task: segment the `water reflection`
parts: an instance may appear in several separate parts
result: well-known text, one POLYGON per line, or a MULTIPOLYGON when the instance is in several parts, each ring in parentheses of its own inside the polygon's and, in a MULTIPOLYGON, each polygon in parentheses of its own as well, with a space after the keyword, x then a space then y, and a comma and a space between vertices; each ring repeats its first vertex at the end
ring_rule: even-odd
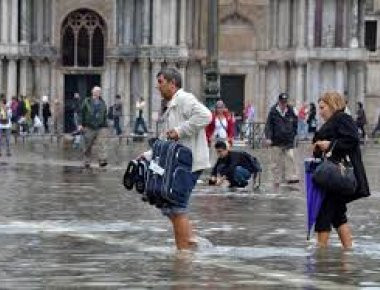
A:
MULTIPOLYGON (((341 250, 336 236, 332 235, 332 246, 326 250, 316 249, 306 242, 305 219, 305 202, 303 192, 290 187, 284 187, 275 193, 271 188, 270 182, 264 183, 260 192, 217 190, 200 185, 193 196, 191 215, 200 237, 199 249, 195 252, 179 253, 175 249, 170 226, 157 210, 141 202, 139 195, 125 192, 120 183, 122 172, 111 168, 105 171, 93 170, 83 170, 78 166, 33 164, 0 163, 1 182, 0 225, 0 273, 1 287, 10 288, 78 287, 152 288, 173 289, 219 289, 223 288, 250 289, 266 287, 279 288, 334 289, 352 287, 380 287, 380 234, 378 230, 380 198, 377 192, 369 199, 350 204, 349 213, 355 236, 355 248, 351 251, 345 252, 341 250)), ((368 175, 373 179, 379 177, 379 167, 371 160, 372 165, 378 167, 368 175)))

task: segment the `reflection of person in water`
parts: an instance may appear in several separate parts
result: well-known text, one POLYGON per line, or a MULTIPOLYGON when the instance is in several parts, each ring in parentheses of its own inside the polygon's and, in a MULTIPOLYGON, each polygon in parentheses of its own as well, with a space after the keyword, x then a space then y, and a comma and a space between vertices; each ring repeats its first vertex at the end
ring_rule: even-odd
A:
POLYGON ((145 106, 145 102, 143 98, 140 98, 136 103, 137 116, 134 129, 134 133, 139 135, 143 135, 143 134, 148 132, 143 115, 144 110, 145 106))

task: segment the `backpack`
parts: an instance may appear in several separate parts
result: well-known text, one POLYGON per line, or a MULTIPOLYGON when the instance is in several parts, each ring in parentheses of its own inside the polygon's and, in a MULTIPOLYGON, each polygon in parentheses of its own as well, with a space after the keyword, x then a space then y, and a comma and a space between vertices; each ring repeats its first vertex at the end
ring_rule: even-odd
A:
POLYGON ((114 119, 114 115, 113 110, 114 110, 114 106, 110 106, 108 110, 108 112, 107 116, 109 120, 113 120, 114 119))
POLYGON ((5 125, 9 123, 9 118, 8 114, 7 109, 3 108, 5 107, 0 107, 0 124, 5 125))

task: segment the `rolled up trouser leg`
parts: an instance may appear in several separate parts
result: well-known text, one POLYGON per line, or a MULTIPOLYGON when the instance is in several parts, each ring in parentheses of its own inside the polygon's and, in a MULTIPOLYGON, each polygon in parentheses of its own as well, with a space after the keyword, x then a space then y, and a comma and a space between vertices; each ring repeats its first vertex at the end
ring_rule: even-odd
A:
POLYGON ((108 153, 107 155, 108 145, 108 139, 109 132, 108 128, 100 128, 98 132, 98 136, 96 139, 96 140, 98 147, 98 155, 99 161, 107 161, 108 153))

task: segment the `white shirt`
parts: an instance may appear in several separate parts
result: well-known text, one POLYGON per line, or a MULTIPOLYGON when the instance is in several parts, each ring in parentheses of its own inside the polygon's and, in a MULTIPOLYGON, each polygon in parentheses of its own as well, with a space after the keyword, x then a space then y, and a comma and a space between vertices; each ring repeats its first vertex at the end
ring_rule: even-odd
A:
POLYGON ((220 118, 218 117, 215 118, 215 123, 214 138, 217 139, 227 139, 227 124, 228 126, 227 119, 224 117, 220 118))

